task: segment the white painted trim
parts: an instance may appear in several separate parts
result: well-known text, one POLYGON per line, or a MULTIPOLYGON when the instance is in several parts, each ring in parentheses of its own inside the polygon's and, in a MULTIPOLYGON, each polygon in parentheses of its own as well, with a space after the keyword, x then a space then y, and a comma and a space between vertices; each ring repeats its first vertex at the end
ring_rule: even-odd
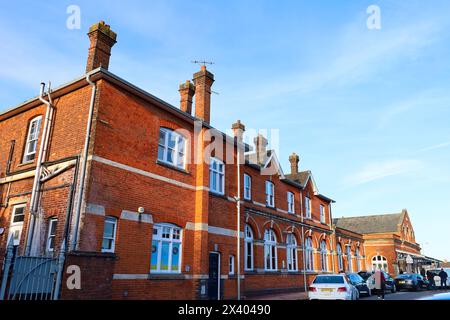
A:
MULTIPOLYGON (((235 230, 227 229, 219 227, 211 226, 205 223, 199 223, 187 222, 186 225, 185 229, 187 230, 198 231, 206 231, 211 234, 222 235, 222 236, 233 237, 235 238, 237 236, 237 232, 235 230)), ((244 238, 244 232, 241 232, 240 235, 241 238, 244 238)))
POLYGON ((123 220, 127 220, 136 222, 140 222, 144 223, 153 224, 153 220, 152 215, 148 214, 138 214, 140 213, 124 210, 121 213, 121 217, 119 217, 123 220))
POLYGON ((204 223, 199 223, 187 222, 185 228, 186 230, 199 231, 208 231, 208 224, 204 223))
POLYGON ((105 216, 105 207, 100 205, 89 203, 88 203, 85 210, 85 213, 88 214, 96 215, 101 216, 105 216))
POLYGON ((88 160, 90 160, 105 164, 110 166, 131 172, 147 177, 162 181, 173 185, 194 191, 209 191, 209 187, 201 186, 198 187, 191 185, 172 179, 162 176, 143 170, 139 169, 123 164, 94 155, 95 156, 90 156, 88 160))

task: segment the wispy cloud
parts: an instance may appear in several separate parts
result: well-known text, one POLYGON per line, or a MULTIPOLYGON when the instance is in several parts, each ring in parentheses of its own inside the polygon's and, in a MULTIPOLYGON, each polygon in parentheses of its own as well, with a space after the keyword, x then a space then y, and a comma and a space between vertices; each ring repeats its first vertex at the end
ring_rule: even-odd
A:
POLYGON ((382 179, 388 177, 401 175, 413 172, 418 170, 423 167, 423 163, 418 160, 410 159, 405 159, 401 160, 393 160, 377 162, 373 162, 366 165, 361 169, 348 177, 345 181, 346 186, 355 186, 371 182, 382 179))
POLYGON ((418 153, 420 153, 432 151, 438 149, 449 147, 450 147, 450 141, 442 143, 438 144, 437 144, 423 148, 419 150, 418 149, 418 153))

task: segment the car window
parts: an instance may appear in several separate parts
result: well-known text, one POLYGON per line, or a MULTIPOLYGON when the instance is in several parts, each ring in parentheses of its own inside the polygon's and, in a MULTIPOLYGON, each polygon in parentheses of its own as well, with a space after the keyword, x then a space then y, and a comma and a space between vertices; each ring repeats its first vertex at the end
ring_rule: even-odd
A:
POLYGON ((344 284, 344 277, 342 276, 317 276, 313 283, 316 284, 344 284))
POLYGON ((412 275, 404 274, 402 275, 400 275, 396 278, 403 279, 411 279, 413 278, 412 275))

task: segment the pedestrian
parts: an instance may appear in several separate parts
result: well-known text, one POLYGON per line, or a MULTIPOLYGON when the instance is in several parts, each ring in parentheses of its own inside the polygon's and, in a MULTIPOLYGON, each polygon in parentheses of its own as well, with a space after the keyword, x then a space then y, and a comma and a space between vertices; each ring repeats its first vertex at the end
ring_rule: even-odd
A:
POLYGON ((378 299, 386 300, 385 299, 385 286, 386 280, 383 272, 379 269, 377 269, 375 273, 375 288, 377 293, 378 299))
POLYGON ((434 273, 429 270, 428 270, 426 274, 427 279, 429 283, 428 285, 428 289, 430 290, 434 290, 436 289, 434 277, 435 277, 434 273))
POLYGON ((443 268, 442 268, 439 274, 439 275, 441 282, 441 289, 446 289, 447 287, 447 281, 448 275, 444 270, 443 268))

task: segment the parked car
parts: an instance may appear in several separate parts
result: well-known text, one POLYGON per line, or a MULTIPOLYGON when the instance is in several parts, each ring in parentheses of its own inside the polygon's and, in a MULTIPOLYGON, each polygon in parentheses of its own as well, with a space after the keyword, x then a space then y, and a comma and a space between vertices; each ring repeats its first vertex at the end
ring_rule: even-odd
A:
POLYGON ((398 276, 397 276, 395 280, 396 285, 399 291, 400 290, 407 290, 418 291, 418 290, 427 288, 427 283, 424 279, 420 274, 402 274, 398 276))
MULTIPOLYGON (((393 293, 397 292, 397 286, 395 281, 389 274, 384 271, 382 271, 384 275, 385 279, 385 291, 388 292, 393 293)), ((368 278, 366 282, 369 288, 370 288, 372 292, 375 292, 375 277, 373 272, 368 278)))
POLYGON ((369 277, 373 275, 373 272, 364 271, 360 271, 359 273, 358 271, 358 275, 362 277, 365 280, 363 281, 367 281, 369 277))
MULTIPOLYGON (((441 269, 431 269, 430 271, 435 275, 434 278, 436 287, 439 288, 441 287, 441 280, 439 276, 441 269)), ((444 268, 444 270, 448 275, 450 280, 450 268, 444 268)), ((450 286, 449 280, 447 280, 447 287, 450 286)))
POLYGON ((359 292, 357 288, 351 284, 351 282, 346 275, 342 274, 332 274, 330 275, 318 275, 314 280, 310 286, 308 290, 308 296, 310 300, 359 300, 359 292))
POLYGON ((365 280, 357 273, 346 273, 346 274, 352 285, 356 287, 359 292, 360 296, 368 296, 370 297, 372 295, 371 290, 368 286, 365 280))

